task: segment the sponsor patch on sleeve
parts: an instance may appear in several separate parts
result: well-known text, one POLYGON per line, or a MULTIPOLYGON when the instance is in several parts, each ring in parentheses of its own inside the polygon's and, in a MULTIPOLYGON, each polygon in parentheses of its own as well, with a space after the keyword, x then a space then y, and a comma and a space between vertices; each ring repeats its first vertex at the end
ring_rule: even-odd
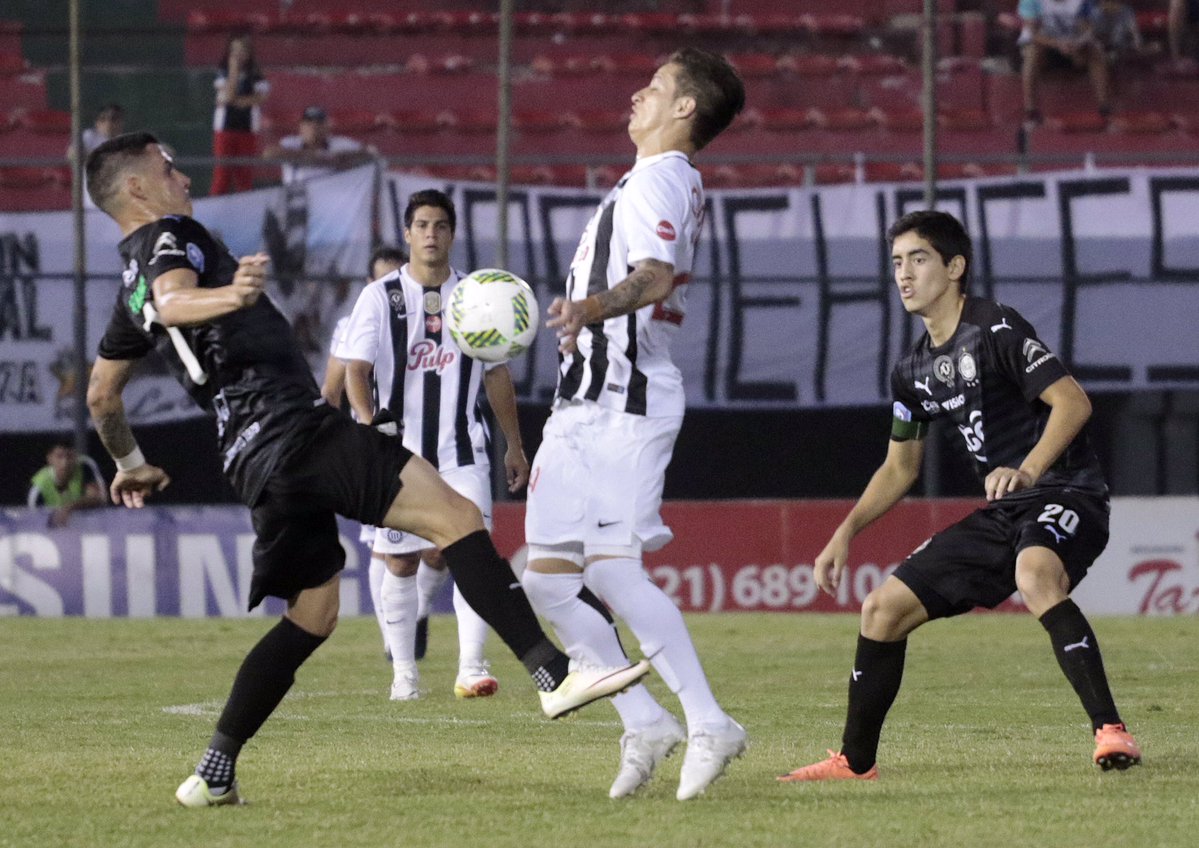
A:
POLYGON ((656 227, 656 233, 658 237, 666 241, 676 241, 676 232, 674 227, 669 221, 661 220, 656 227))
POLYGON ((188 261, 194 267, 198 273, 203 273, 205 265, 204 255, 202 249, 194 243, 188 243, 185 250, 188 261))
POLYGON ((912 419, 912 412, 902 402, 896 401, 893 405, 893 414, 896 419, 906 422, 910 422, 912 419))

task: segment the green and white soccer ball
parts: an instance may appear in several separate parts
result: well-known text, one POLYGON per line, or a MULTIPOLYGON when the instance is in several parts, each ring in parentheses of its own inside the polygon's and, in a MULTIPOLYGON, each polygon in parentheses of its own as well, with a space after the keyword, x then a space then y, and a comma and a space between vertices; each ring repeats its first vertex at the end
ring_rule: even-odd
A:
POLYGON ((532 289, 524 280, 509 272, 498 269, 480 269, 462 278, 451 295, 446 316, 446 325, 455 343, 468 356, 486 362, 506 362, 527 349, 535 337, 539 318, 538 306, 532 289))

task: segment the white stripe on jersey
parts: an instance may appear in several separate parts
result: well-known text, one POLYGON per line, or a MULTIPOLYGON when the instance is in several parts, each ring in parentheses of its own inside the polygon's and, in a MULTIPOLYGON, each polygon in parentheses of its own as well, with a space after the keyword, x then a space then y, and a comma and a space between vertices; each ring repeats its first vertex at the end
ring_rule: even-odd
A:
POLYGON ((449 279, 438 290, 426 289, 408 275, 408 265, 365 286, 352 313, 338 357, 372 362, 380 410, 387 407, 403 425, 403 443, 410 451, 426 458, 442 471, 464 465, 487 463, 486 432, 477 404, 483 369, 482 364, 464 356, 443 326, 443 309, 462 275, 452 270, 449 279), (440 307, 432 313, 426 311, 426 297, 436 292, 440 294, 440 307), (470 375, 464 387, 460 377, 467 369, 470 375), (397 367, 397 346, 402 357, 397 367))
POLYGON ((567 279, 567 296, 576 302, 622 282, 637 262, 651 258, 673 265, 676 286, 663 302, 649 305, 630 315, 604 321, 602 337, 585 328, 578 335, 578 352, 560 362, 558 390, 559 397, 590 400, 615 410, 654 417, 683 415, 685 401, 681 373, 671 360, 670 345, 685 314, 686 283, 691 273, 704 214, 704 195, 700 175, 681 151, 671 151, 639 160, 602 202, 583 233, 567 279))

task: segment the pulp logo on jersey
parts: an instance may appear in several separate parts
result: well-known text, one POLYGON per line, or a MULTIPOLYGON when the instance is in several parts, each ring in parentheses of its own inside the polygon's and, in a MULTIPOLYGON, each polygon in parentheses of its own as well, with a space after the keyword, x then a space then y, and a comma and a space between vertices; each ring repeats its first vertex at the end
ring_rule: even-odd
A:
POLYGON ((662 239, 666 241, 673 241, 677 238, 675 229, 671 223, 665 220, 660 220, 656 227, 656 234, 662 239))
POLYGON ((436 371, 439 375, 455 361, 457 357, 456 352, 432 341, 427 339, 422 339, 413 345, 409 352, 407 371, 430 370, 436 371))

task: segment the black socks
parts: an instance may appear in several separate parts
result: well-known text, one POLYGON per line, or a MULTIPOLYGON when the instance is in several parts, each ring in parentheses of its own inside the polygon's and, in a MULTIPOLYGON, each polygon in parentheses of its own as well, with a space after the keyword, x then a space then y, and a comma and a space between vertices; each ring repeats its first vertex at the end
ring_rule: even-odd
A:
POLYGON ((1067 598, 1044 613, 1039 620, 1050 636, 1055 655, 1062 670, 1076 692, 1095 729, 1099 729, 1102 725, 1121 723, 1108 683, 1096 637, 1083 613, 1071 599, 1067 598))
POLYGON ((849 687, 847 718, 842 741, 842 751, 854 773, 863 774, 875 765, 882 726, 899 690, 902 679, 906 649, 906 639, 896 642, 878 642, 859 634, 856 654, 849 687))

